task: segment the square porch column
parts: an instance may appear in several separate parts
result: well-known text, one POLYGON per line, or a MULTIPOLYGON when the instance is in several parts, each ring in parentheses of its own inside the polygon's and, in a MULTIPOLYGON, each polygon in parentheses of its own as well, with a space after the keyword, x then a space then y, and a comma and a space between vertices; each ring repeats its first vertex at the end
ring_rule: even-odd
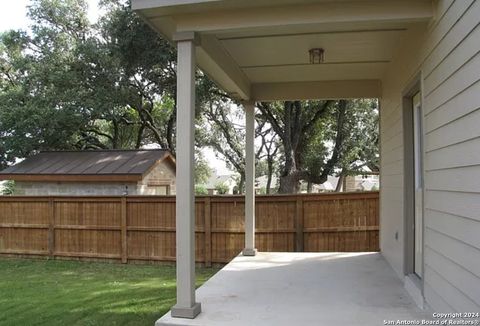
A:
POLYGON ((194 123, 195 111, 195 57, 196 35, 192 32, 182 32, 174 35, 174 39, 177 43, 178 58, 177 69, 177 131, 176 180, 177 184, 176 199, 176 264, 177 300, 176 304, 171 310, 172 317, 194 319, 201 311, 201 305, 195 301, 195 208, 194 181, 194 135, 195 127, 194 123))
POLYGON ((246 124, 246 155, 245 178, 245 247, 242 252, 244 256, 255 256, 257 252, 255 245, 255 147, 254 143, 255 137, 255 102, 245 102, 243 105, 245 110, 246 124))

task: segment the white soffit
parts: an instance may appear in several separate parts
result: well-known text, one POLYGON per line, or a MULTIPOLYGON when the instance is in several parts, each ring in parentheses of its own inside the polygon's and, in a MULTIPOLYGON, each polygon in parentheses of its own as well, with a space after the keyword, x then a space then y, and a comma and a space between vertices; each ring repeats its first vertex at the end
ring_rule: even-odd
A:
MULTIPOLYGON (((380 80, 396 52, 402 44, 407 30, 413 26, 425 25, 433 15, 431 1, 367 0, 344 1, 300 0, 177 0, 132 0, 132 5, 153 28, 171 40, 173 32, 187 30, 198 32, 202 40, 197 57, 199 67, 226 91, 241 99, 254 99, 258 96, 270 99, 275 96, 275 90, 285 92, 285 87, 290 85, 289 98, 295 97, 293 83, 301 83, 303 89, 312 89, 312 98, 316 98, 315 89, 329 81, 344 81, 350 86, 346 89, 355 90, 354 81, 371 81, 365 95, 379 94, 380 80), (317 47, 325 49, 325 63, 314 65, 309 64, 308 50, 317 47), (305 87, 307 82, 314 83, 315 87, 305 87)), ((302 91, 298 98, 306 98, 310 95, 302 91)), ((352 95, 359 95, 359 88, 352 95)), ((337 96, 344 93, 335 92, 337 96)), ((286 94, 278 94, 280 98, 286 94)))

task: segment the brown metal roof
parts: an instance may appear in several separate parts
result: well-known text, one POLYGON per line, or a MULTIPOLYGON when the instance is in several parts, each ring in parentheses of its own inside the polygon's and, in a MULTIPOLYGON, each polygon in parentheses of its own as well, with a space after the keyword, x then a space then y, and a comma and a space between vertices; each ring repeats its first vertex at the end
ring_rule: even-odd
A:
POLYGON ((0 172, 0 180, 13 179, 13 180, 62 181, 102 181, 131 181, 138 180, 158 162, 168 158, 174 161, 169 151, 165 150, 106 150, 84 151, 51 151, 43 152, 28 158, 23 161, 0 172))

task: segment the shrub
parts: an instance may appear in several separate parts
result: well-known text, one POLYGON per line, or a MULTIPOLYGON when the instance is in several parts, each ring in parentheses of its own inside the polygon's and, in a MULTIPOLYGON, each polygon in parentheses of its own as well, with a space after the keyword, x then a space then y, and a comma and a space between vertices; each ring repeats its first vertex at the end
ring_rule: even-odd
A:
POLYGON ((195 194, 198 195, 208 195, 208 191, 206 187, 202 185, 199 185, 195 186, 195 194))
POLYGON ((215 189, 217 193, 221 195, 226 194, 229 192, 229 187, 224 183, 219 183, 215 185, 215 189))

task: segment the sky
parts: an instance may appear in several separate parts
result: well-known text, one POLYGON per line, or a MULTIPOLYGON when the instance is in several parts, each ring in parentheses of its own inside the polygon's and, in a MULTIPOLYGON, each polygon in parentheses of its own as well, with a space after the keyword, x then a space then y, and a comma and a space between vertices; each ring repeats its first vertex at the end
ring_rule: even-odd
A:
MULTIPOLYGON (((12 29, 27 29, 29 25, 29 21, 27 17, 27 7, 30 3, 30 0, 0 0, 0 4, 2 5, 2 9, 0 12, 0 32, 12 29)), ((227 169, 226 165, 223 161, 216 158, 213 150, 207 148, 202 150, 202 152, 209 163, 210 167, 216 170, 218 175, 231 174, 232 172, 227 169)), ((91 22, 96 22, 100 14, 98 7, 99 0, 87 0, 89 7, 89 18, 91 22)))
MULTIPOLYGON (((30 0, 0 0, 0 4, 2 4, 2 9, 0 12, 0 31, 3 31, 11 29, 23 29, 27 28, 29 24, 27 16, 27 7, 30 3, 30 0)), ((98 18, 99 12, 98 8, 98 4, 99 0, 87 0, 89 7, 89 19, 94 23, 98 18)))

